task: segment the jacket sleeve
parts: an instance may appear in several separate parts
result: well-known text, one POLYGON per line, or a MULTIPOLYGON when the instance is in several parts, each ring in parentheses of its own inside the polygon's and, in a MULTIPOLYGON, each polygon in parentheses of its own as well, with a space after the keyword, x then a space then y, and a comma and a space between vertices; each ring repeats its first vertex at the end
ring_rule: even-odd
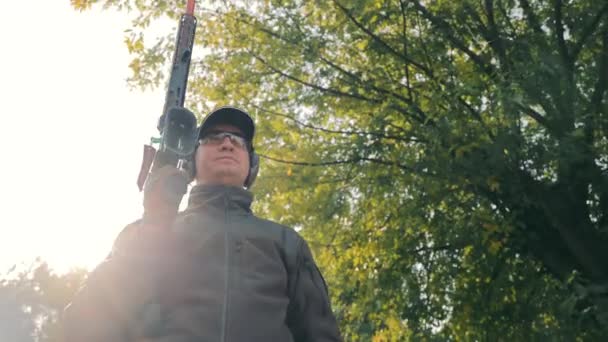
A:
POLYGON ((337 322, 332 312, 327 287, 322 275, 317 266, 306 242, 302 239, 297 258, 297 268, 294 277, 294 288, 290 296, 290 305, 288 311, 287 323, 292 333, 295 342, 331 342, 342 341, 337 322))
POLYGON ((126 247, 137 232, 140 223, 136 222, 126 227, 117 237, 110 255, 90 273, 84 285, 79 290, 65 309, 63 317, 64 333, 64 341, 69 342, 102 342, 113 341, 120 342, 127 341, 131 324, 138 308, 147 292, 147 285, 144 277, 139 277, 141 262, 130 253, 123 253, 132 246, 126 247))

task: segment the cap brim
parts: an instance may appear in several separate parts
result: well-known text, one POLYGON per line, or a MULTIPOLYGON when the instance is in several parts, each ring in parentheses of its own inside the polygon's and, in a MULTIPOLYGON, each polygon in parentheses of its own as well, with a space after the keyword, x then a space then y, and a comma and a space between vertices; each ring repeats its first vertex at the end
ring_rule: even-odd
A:
POLYGON ((253 120, 248 113, 235 107, 220 107, 209 114, 204 120, 200 127, 199 134, 199 140, 206 130, 218 124, 230 124, 240 129, 248 141, 252 142, 255 132, 255 128, 253 120))

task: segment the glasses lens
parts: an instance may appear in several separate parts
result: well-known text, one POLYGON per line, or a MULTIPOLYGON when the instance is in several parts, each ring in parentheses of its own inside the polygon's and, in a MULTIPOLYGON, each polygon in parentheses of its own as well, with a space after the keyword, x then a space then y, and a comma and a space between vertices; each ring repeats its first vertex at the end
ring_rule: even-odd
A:
POLYGON ((233 133, 229 132, 218 132, 216 133, 211 133, 205 136, 201 141, 202 144, 209 144, 218 145, 222 143, 227 136, 232 144, 240 148, 246 148, 246 140, 242 137, 233 133))
MULTIPOLYGON (((246 144, 245 139, 242 137, 232 133, 226 132, 225 131, 224 136, 230 137, 229 138, 233 144, 241 148, 244 148, 246 144)), ((223 137, 222 140, 224 139, 223 137)))

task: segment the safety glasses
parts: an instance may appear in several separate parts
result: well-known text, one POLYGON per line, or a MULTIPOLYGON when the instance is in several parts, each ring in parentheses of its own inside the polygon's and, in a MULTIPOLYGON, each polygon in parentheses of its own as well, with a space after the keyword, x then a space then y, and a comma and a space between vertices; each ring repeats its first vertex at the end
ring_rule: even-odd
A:
POLYGON ((248 145, 244 137, 234 133, 230 132, 212 132, 203 136, 198 142, 202 145, 219 145, 223 142, 226 137, 229 138, 230 142, 235 146, 242 149, 247 149, 248 145))

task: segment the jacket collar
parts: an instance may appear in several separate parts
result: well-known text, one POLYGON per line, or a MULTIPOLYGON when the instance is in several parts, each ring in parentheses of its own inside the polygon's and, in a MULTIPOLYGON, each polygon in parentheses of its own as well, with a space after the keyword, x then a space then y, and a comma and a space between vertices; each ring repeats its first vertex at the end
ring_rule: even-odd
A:
POLYGON ((253 194, 247 190, 233 186, 221 185, 209 185, 205 184, 195 186, 191 189, 188 200, 188 205, 186 211, 200 211, 210 208, 247 213, 251 213, 251 204, 253 200, 253 194))

